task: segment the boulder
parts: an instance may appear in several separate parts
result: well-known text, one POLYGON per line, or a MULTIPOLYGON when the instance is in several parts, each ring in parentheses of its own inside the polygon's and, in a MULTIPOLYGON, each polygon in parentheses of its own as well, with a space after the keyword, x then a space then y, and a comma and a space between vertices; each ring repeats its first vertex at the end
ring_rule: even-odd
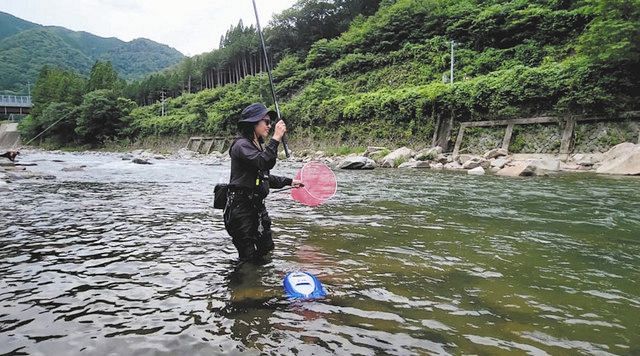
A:
POLYGON ((619 157, 627 154, 636 149, 637 145, 629 142, 625 142, 617 145, 613 147, 603 154, 601 161, 605 162, 614 160, 619 157))
POLYGON ((567 162, 561 162, 560 166, 560 170, 563 171, 573 171, 584 170, 586 166, 580 165, 575 163, 567 162))
POLYGON ((483 156, 486 159, 490 159, 508 155, 508 151, 506 149, 500 148, 495 148, 485 153, 483 156))
POLYGON ((506 157, 499 157, 501 158, 492 159, 491 162, 491 167, 501 169, 507 164, 511 161, 511 159, 506 157))
POLYGON ((398 168, 431 168, 431 163, 427 161, 419 161, 415 160, 413 161, 405 162, 399 165, 398 168))
POLYGON ((483 167, 479 166, 477 167, 476 167, 467 171, 468 174, 473 175, 484 175, 485 173, 485 171, 483 167))
POLYGON ((465 162, 462 166, 463 169, 473 169, 477 167, 489 168, 490 164, 491 163, 487 160, 483 158, 478 156, 475 156, 465 162))
POLYGON ((458 162, 462 165, 463 164, 474 157, 476 157, 476 156, 469 154, 462 154, 453 158, 455 162, 456 161, 458 162))
POLYGON ((381 167, 390 167, 390 168, 398 166, 400 161, 407 161, 415 154, 412 150, 406 147, 402 147, 390 153, 383 158, 381 162, 381 167))
POLYGON ((602 153, 589 153, 585 154, 583 153, 579 153, 574 155, 569 160, 578 165, 589 167, 591 167, 598 163, 602 161, 603 155, 602 153))
POLYGON ((26 167, 11 165, 12 166, 7 166, 3 167, 3 171, 9 172, 14 171, 25 171, 26 169, 26 167))
POLYGON ((374 161, 369 158, 361 156, 356 157, 348 157, 343 160, 338 166, 338 168, 343 169, 364 169, 362 170, 374 169, 376 165, 374 161))
POLYGON ((7 180, 12 181, 19 180, 32 179, 36 179, 51 180, 56 179, 56 177, 52 175, 40 173, 38 172, 31 172, 23 171, 25 172, 8 173, 7 176, 7 180))
POLYGON ((450 170, 459 170, 463 169, 461 164, 457 161, 452 161, 454 162, 450 162, 443 165, 443 169, 450 170))
POLYGON ((438 156, 442 154, 443 149, 439 146, 429 148, 422 150, 417 153, 416 154, 414 158, 419 161, 435 160, 438 156))
POLYGON ((86 166, 87 165, 82 165, 78 166, 63 167, 61 170, 61 171, 70 172, 79 171, 83 171, 86 166))
POLYGON ((511 164, 496 172, 496 175, 503 176, 532 176, 536 175, 536 166, 531 165, 529 162, 523 161, 518 161, 511 164))
POLYGON ((631 147, 624 143, 616 146, 603 155, 606 157, 616 157, 610 160, 604 160, 600 166, 596 170, 597 173, 605 174, 628 175, 640 175, 640 145, 634 145, 631 147), (622 145, 626 145, 623 147, 617 147, 622 145), (618 151, 611 152, 616 149, 618 151))
POLYGON ((444 167, 443 163, 438 162, 436 163, 430 163, 430 168, 433 169, 438 169, 440 170, 444 168, 444 167))
POLYGON ((531 159, 526 161, 531 165, 535 166, 539 172, 541 170, 555 172, 560 170, 561 162, 560 160, 553 158, 547 158, 543 159, 531 159))
POLYGON ((450 155, 439 154, 434 161, 444 164, 451 162, 453 162, 453 157, 450 155))
POLYGON ((140 158, 135 158, 131 161, 134 163, 138 164, 142 164, 146 165, 153 164, 148 161, 144 159, 140 158))
POLYGON ((386 147, 370 146, 369 145, 363 154, 364 157, 370 157, 372 154, 377 153, 384 151, 388 150, 387 149, 386 147))

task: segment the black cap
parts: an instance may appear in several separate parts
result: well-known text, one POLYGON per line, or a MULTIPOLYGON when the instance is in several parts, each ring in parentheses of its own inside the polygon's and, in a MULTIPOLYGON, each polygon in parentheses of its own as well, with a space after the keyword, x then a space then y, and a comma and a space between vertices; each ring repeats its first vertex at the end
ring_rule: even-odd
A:
POLYGON ((237 122, 242 123, 256 123, 260 121, 267 115, 274 121, 277 119, 277 114, 274 110, 269 110, 264 104, 260 103, 253 103, 244 109, 241 114, 241 119, 237 122))

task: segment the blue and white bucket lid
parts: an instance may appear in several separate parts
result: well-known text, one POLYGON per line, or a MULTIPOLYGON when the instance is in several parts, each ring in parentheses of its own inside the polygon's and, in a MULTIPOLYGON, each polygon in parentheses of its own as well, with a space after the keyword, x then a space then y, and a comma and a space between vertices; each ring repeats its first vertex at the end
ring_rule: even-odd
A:
POLYGON ((283 281, 283 286, 287 297, 297 299, 313 299, 325 297, 326 293, 320 281, 312 274, 308 272, 290 272, 285 277, 283 281))

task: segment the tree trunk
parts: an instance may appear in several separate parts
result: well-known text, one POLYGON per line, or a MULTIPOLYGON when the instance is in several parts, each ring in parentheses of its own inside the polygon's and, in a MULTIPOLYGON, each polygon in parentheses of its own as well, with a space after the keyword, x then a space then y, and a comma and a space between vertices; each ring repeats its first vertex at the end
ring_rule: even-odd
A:
POLYGON ((246 77, 249 73, 248 74, 247 60, 246 56, 244 56, 242 57, 242 61, 244 72, 244 77, 246 77))

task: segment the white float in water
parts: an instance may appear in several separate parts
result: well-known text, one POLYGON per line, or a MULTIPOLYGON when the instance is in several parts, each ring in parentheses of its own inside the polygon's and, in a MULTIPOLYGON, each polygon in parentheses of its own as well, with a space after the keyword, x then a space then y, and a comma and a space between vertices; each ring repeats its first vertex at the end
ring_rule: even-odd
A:
POLYGON ((297 299, 311 299, 326 297, 326 292, 320 282, 315 276, 308 272, 290 272, 284 277, 283 286, 287 297, 297 299))

